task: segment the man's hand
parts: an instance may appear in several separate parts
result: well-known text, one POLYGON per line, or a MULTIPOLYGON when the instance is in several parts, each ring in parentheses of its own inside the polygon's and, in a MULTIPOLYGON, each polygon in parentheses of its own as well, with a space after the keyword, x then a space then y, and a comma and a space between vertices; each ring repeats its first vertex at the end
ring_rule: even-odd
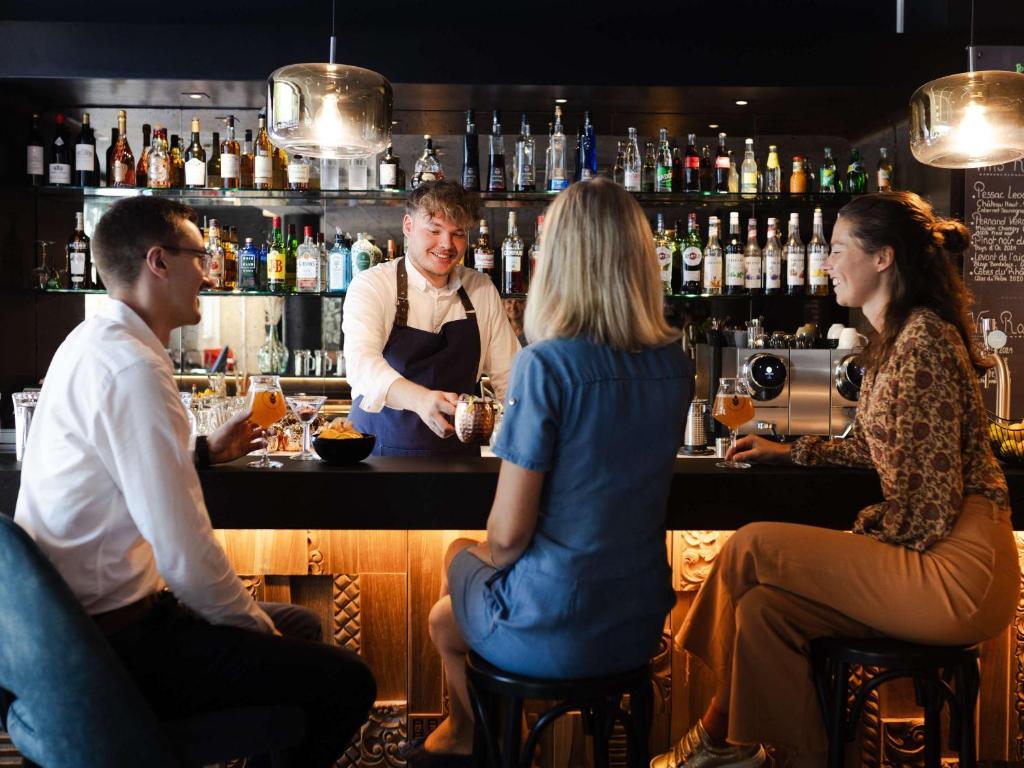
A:
POLYGON ((727 460, 749 461, 768 464, 787 464, 792 463, 790 446, 778 443, 759 436, 751 435, 745 435, 737 439, 734 445, 730 447, 726 455, 727 460))
POLYGON ((243 456, 262 445, 261 431, 257 425, 249 420, 252 410, 245 410, 232 417, 224 424, 207 438, 208 442, 211 464, 215 464, 227 462, 243 456))
POLYGON ((447 438, 454 434, 453 419, 447 419, 448 415, 454 417, 458 396, 454 393, 429 390, 425 390, 420 399, 415 410, 423 422, 436 434, 442 438, 447 438))

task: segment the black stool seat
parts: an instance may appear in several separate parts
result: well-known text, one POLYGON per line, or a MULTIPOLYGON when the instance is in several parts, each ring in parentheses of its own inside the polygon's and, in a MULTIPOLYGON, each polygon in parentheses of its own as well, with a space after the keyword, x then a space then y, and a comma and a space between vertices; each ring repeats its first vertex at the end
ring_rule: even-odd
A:
POLYGON ((628 765, 632 768, 646 768, 649 760, 648 747, 652 706, 651 671, 649 665, 606 676, 565 680, 541 679, 518 675, 499 668, 471 651, 466 663, 467 679, 475 720, 474 743, 474 764, 494 768, 528 768, 543 729, 560 716, 577 710, 582 714, 586 731, 593 739, 595 768, 608 768, 608 741, 617 720, 623 724, 627 734, 628 765), (528 732, 526 742, 520 750, 523 700, 536 699, 558 702, 542 714, 528 732), (628 694, 631 698, 628 713, 620 706, 623 696, 628 694))
POLYGON ((843 768, 844 743, 853 740, 864 705, 873 691, 886 682, 898 678, 913 678, 917 703, 925 712, 925 768, 941 768, 941 710, 946 703, 950 709, 950 749, 959 752, 961 768, 977 768, 974 717, 980 682, 978 666, 979 652, 977 646, 937 646, 916 644, 889 638, 829 638, 818 638, 811 643, 811 660, 816 689, 829 743, 828 768, 843 768), (881 669, 850 691, 850 669, 852 665, 881 669))

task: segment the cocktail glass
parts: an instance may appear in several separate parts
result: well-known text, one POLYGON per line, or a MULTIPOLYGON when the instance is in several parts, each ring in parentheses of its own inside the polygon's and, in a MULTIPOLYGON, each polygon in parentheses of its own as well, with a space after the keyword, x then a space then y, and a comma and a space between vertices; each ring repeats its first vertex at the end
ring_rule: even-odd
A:
POLYGON ((250 420, 260 427, 264 442, 262 456, 258 461, 252 462, 247 466, 258 469, 279 468, 283 466, 280 462, 270 460, 268 456, 267 436, 269 428, 285 416, 287 409, 285 398, 280 386, 279 377, 275 375, 253 375, 251 379, 249 394, 250 420))
POLYGON ((299 454, 292 457, 292 459, 301 461, 320 460, 316 453, 311 448, 310 425, 326 400, 326 396, 313 396, 300 394, 287 396, 287 403, 303 426, 302 450, 299 454))
MULTIPOLYGON (((735 446, 738 436, 738 428, 755 417, 755 412, 747 380, 743 378, 721 378, 712 414, 715 419, 726 426, 730 431, 731 445, 735 446)), ((732 469, 748 469, 751 465, 746 462, 731 460, 725 460, 715 463, 717 467, 732 469)))

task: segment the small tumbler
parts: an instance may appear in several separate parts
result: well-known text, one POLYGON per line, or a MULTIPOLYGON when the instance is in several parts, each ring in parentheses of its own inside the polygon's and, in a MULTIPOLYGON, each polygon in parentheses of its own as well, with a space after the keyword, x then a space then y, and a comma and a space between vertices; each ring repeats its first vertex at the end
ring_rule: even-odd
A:
POLYGON ((29 436, 31 423, 38 400, 38 392, 22 392, 12 394, 14 405, 16 436, 16 458, 20 463, 23 459, 29 436))

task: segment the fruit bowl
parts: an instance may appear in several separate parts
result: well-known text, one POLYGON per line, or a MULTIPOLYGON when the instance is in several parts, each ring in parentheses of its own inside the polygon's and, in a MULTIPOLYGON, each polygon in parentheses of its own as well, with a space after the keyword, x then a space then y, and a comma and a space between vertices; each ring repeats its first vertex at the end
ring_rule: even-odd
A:
POLYGON ((990 413, 989 417, 988 434, 993 452, 998 458, 1009 463, 1024 464, 1024 423, 1016 422, 995 416, 990 413))
POLYGON ((364 460, 373 451, 375 444, 375 435, 367 434, 361 437, 336 439, 317 437, 313 440, 313 447, 317 454, 328 464, 339 465, 353 464, 364 460))

